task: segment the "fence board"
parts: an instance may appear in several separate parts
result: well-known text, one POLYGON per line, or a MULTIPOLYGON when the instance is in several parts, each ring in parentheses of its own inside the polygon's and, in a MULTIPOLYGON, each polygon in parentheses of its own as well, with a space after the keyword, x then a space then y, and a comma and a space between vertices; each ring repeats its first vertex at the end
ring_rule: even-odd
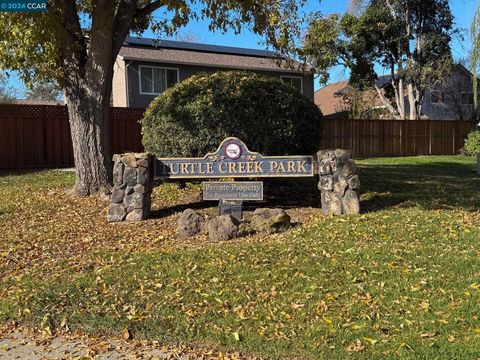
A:
POLYGON ((390 156, 431 155, 455 155, 463 145, 467 134, 475 127, 475 123, 470 121, 442 120, 419 120, 415 121, 403 120, 325 120, 323 133, 319 148, 343 148, 352 149, 355 157, 390 156))
MULTIPOLYGON (((476 125, 471 121, 450 121, 420 120, 416 121, 400 120, 325 120, 320 148, 341 148, 352 149, 356 157, 424 155, 444 155, 455 154, 462 146, 467 135, 476 125)), ((66 106, 28 105, 0 105, 0 169, 44 168, 73 166, 73 154, 66 106)), ((130 151, 142 152, 140 119, 145 109, 121 108, 111 108, 109 120, 111 124, 111 140, 112 154, 130 151)))

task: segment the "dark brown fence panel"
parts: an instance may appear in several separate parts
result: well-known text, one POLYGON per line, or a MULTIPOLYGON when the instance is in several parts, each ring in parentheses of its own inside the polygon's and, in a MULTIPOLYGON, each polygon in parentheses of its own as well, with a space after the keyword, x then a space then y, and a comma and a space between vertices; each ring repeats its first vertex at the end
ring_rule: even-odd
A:
POLYGON ((352 149, 356 157, 389 156, 430 155, 443 155, 456 154, 463 145, 467 135, 476 125, 470 121, 436 120, 420 120, 416 121, 402 120, 324 120, 322 140, 320 144, 320 148, 343 148, 352 149))
MULTIPOLYGON (((0 105, 0 169, 44 168, 63 167, 73 167, 73 154, 67 108, 63 106, 33 105, 0 105)), ((111 139, 112 153, 119 153, 127 151, 142 151, 143 147, 141 143, 140 124, 138 123, 145 109, 119 108, 111 108, 110 116, 111 128, 111 139)))
MULTIPOLYGON (((475 126, 474 122, 460 121, 444 121, 422 120, 417 121, 389 120, 325 120, 320 148, 341 148, 352 149, 356 157, 426 155, 442 155, 455 154, 462 146, 467 135, 475 126)), ((73 156, 67 109, 63 106, 33 105, 0 105, 0 169, 44 168, 73 166, 73 156)), ((119 108, 111 108, 110 116, 112 153, 120 153, 128 151, 143 152, 141 141, 141 128, 139 122, 145 109, 119 108)))

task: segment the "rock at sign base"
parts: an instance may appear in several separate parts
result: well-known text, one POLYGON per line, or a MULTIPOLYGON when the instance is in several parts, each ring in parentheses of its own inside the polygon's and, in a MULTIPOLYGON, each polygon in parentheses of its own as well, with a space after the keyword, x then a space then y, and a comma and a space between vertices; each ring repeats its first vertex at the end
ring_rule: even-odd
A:
POLYGON ((204 224, 204 220, 202 216, 196 211, 192 209, 186 209, 179 217, 177 220, 177 227, 179 238, 183 239, 194 236, 200 233, 204 224))
POLYGON ((134 154, 125 154, 121 159, 125 166, 130 167, 137 167, 137 162, 134 154))
POLYGON ((342 201, 340 197, 333 192, 331 191, 327 191, 322 193, 321 197, 322 207, 323 212, 327 215, 330 214, 337 215, 341 215, 342 213, 342 201))
POLYGON ((334 192, 342 198, 348 186, 347 180, 341 175, 340 174, 336 174, 334 178, 334 192))
POLYGON ((360 210, 360 206, 359 199, 357 192, 352 190, 347 190, 343 199, 342 198, 343 209, 344 213, 349 215, 352 214, 359 214, 360 210))
POLYGON ((144 219, 144 210, 142 209, 133 209, 132 211, 128 213, 125 219, 127 221, 133 222, 140 221, 144 219))
POLYGON ((351 159, 350 159, 346 161, 345 162, 342 169, 342 175, 346 178, 350 177, 351 175, 355 175, 357 172, 357 170, 355 162, 351 159))
POLYGON ((251 221, 251 225, 253 229, 259 232, 268 233, 276 233, 281 232, 287 230, 291 226, 290 217, 283 209, 279 209, 259 208, 254 211, 251 221))
POLYGON ((114 203, 121 203, 123 202, 123 198, 125 194, 125 190, 123 189, 118 188, 120 187, 115 186, 112 192, 111 197, 111 202, 114 203))
POLYGON ((358 190, 360 187, 360 183, 359 176, 357 175, 355 175, 351 177, 347 180, 348 182, 348 188, 351 190, 358 190))
POLYGON ((107 221, 110 222, 119 222, 124 220, 126 215, 126 210, 123 204, 111 204, 107 217, 107 221))
POLYGON ((334 185, 333 179, 333 175, 326 175, 324 176, 320 176, 320 181, 318 186, 320 191, 329 191, 333 190, 333 183, 334 185))
POLYGON ((113 169, 113 181, 114 185, 119 186, 123 183, 123 176, 124 166, 122 162, 115 162, 113 169))
POLYGON ((127 185, 128 186, 132 186, 136 185, 137 181, 137 172, 135 168, 128 167, 126 168, 125 169, 123 175, 123 183, 127 185))
POLYGON ((227 214, 218 216, 211 219, 208 224, 208 231, 210 241, 215 241, 228 240, 237 237, 239 225, 239 222, 232 216, 227 214))

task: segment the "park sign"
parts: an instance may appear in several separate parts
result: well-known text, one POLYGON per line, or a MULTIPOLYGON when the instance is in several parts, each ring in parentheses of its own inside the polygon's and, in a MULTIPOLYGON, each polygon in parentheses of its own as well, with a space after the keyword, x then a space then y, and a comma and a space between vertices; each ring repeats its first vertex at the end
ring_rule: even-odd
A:
POLYGON ((299 156, 264 156, 255 152, 251 152, 243 142, 237 138, 231 137, 224 139, 215 152, 206 154, 203 158, 157 158, 155 165, 155 177, 175 179, 230 178, 282 177, 312 177, 314 173, 313 156, 297 155, 299 156))

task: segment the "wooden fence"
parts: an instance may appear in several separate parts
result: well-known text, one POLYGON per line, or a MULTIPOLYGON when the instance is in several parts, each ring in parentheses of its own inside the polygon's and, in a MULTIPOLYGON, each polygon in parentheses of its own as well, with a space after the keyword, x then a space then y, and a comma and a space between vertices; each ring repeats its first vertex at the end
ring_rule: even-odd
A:
MULTIPOLYGON (((0 105, 0 169, 42 168, 63 167, 73 167, 73 155, 67 109, 63 106, 35 105, 0 105)), ((111 108, 110 116, 112 153, 118 153, 128 151, 142 151, 139 121, 145 109, 123 108, 111 108)))
MULTIPOLYGON (((416 121, 381 120, 325 120, 320 148, 343 148, 352 149, 355 157, 384 156, 429 155, 440 155, 455 154, 463 145, 465 137, 474 126, 473 122, 424 120, 416 121)), ((73 166, 73 157, 67 109, 63 106, 29 105, 0 105, 0 169, 47 168, 73 166)), ((127 151, 142 151, 139 120, 145 109, 119 108, 112 108, 110 117, 112 153, 119 153, 127 151)))
POLYGON ((454 155, 463 147, 466 136, 476 125, 473 121, 440 120, 325 120, 320 148, 339 148, 352 149, 355 157, 394 156, 425 155, 454 155))

